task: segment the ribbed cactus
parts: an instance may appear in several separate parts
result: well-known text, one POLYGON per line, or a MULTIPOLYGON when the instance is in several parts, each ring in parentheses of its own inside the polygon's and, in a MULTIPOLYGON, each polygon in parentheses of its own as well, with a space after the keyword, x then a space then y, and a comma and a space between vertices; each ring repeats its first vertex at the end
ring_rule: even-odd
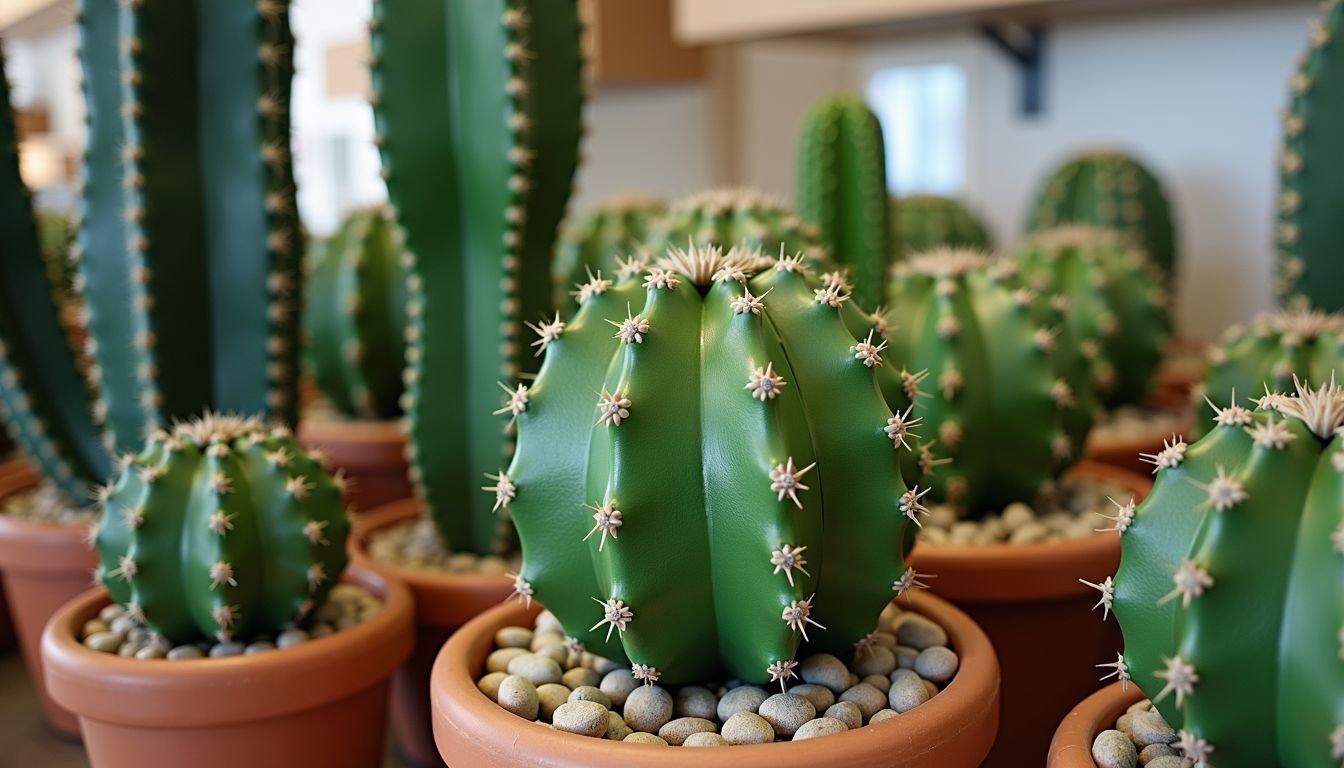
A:
POLYGON ((350 416, 368 419, 390 419, 399 416, 405 363, 406 304, 408 296, 409 258, 405 255, 404 238, 389 209, 384 207, 352 212, 339 229, 328 238, 313 245, 309 251, 307 295, 304 317, 308 359, 316 384, 336 408, 350 416))
POLYGON ((533 352, 521 340, 525 326, 554 318, 550 264, 558 225, 564 215, 578 161, 583 97, 581 26, 576 0, 377 0, 372 24, 375 115, 389 193, 413 260, 408 344, 407 401, 412 476, 448 546, 488 554, 503 545, 509 529, 477 491, 482 475, 508 463, 513 444, 491 412, 500 406, 499 380, 510 381, 534 364, 533 352))
POLYGON ((571 310, 577 306, 572 293, 574 287, 587 281, 590 271, 611 276, 619 271, 621 261, 637 253, 648 236, 652 222, 666 211, 666 205, 661 199, 640 195, 626 195, 602 203, 562 227, 552 271, 554 287, 554 306, 571 310))
POLYGON ((342 503, 342 489, 313 456, 305 452, 285 427, 269 429, 258 420, 209 415, 153 435, 140 453, 123 461, 121 474, 99 494, 102 508, 95 542, 100 559, 99 575, 116 601, 128 607, 131 614, 178 644, 206 638, 225 640, 278 630, 287 622, 299 621, 321 603, 347 564, 345 545, 349 527, 342 503))
POLYGON ((1296 397, 1272 394, 1260 399, 1257 413, 1232 403, 1217 410, 1215 429, 1193 445, 1177 440, 1152 459, 1157 468, 1156 485, 1142 505, 1125 504, 1113 518, 1121 535, 1122 558, 1118 574, 1098 585, 1101 609, 1113 610, 1124 631, 1126 650, 1107 666, 1112 674, 1139 684, 1181 736, 1178 743, 1195 765, 1223 768, 1334 768, 1344 756, 1344 577, 1344 393, 1333 383, 1299 388, 1296 397))
POLYGON ((1158 179, 1135 158, 1119 152, 1096 152, 1077 157, 1055 171, 1041 191, 1032 210, 1029 229, 1033 231, 1077 224, 1118 231, 1134 246, 1142 248, 1153 263, 1169 276, 1175 273, 1177 256, 1174 225, 1168 202, 1158 179))
POLYGON ((1033 289, 1058 301, 1073 337, 1092 346, 1093 377, 1104 405, 1139 404, 1148 396, 1168 337, 1167 292, 1160 279, 1154 279, 1144 252, 1126 245, 1114 231, 1072 227, 1037 232, 1017 254, 1024 281, 1033 289))
POLYGON ((973 252, 948 250, 921 254, 897 265, 891 293, 889 357, 906 367, 900 379, 883 381, 890 402, 918 389, 921 417, 937 429, 929 429, 925 439, 952 463, 929 464, 933 494, 961 506, 969 517, 997 510, 1008 502, 1033 499, 1045 484, 1078 459, 1091 424, 1095 401, 1082 348, 1050 302, 1021 285, 1014 263, 973 252))
POLYGON ((1338 215, 1344 203, 1344 155, 1336 138, 1344 132, 1344 52, 1340 52, 1338 40, 1344 27, 1344 1, 1325 0, 1323 17, 1312 25, 1309 46, 1291 83, 1291 100, 1285 126, 1285 142, 1281 160, 1281 190, 1278 202, 1277 238, 1279 259, 1279 294, 1292 305, 1305 304, 1331 312, 1344 311, 1344 260, 1339 251, 1344 240, 1344 220, 1338 215))
POLYGON ((579 312, 570 322, 543 328, 544 365, 535 382, 521 387, 514 415, 520 439, 514 460, 489 489, 497 506, 510 510, 522 540, 525 561, 514 585, 520 598, 540 600, 594 653, 631 662, 639 678, 672 682, 706 681, 725 670, 745 682, 781 681, 791 676, 799 645, 846 653, 865 641, 884 605, 918 581, 901 560, 923 493, 902 483, 898 457, 916 442, 919 418, 887 408, 874 379, 887 354, 877 340, 856 340, 839 315, 845 294, 807 279, 804 258, 783 257, 762 273, 751 273, 768 258, 694 244, 689 251, 672 250, 648 274, 587 282, 579 312))
POLYGON ((828 263, 829 258, 819 239, 817 228, 804 222, 783 203, 769 196, 747 189, 724 188, 693 194, 672 202, 667 214, 653 224, 645 249, 652 254, 666 253, 670 247, 686 248, 691 241, 701 245, 714 245, 727 249, 740 246, 750 249, 759 249, 767 255, 791 255, 801 253, 817 263, 828 263))
POLYGON ((942 248, 992 249, 993 243, 983 223, 960 201, 953 198, 931 195, 912 195, 891 200, 893 234, 892 238, 897 258, 903 258, 927 251, 942 248))
POLYGON ((820 101, 806 116, 799 151, 798 184, 798 210, 804 218, 816 225, 834 263, 847 269, 855 284, 856 299, 865 306, 874 307, 881 303, 888 266, 893 256, 883 133, 877 117, 858 96, 837 96, 820 101))

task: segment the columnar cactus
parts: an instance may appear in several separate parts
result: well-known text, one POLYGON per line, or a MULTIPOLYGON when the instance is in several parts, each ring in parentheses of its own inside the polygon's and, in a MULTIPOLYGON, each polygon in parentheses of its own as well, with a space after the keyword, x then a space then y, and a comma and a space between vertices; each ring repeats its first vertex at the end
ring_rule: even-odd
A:
POLYGON ((1025 281, 1033 289, 1052 297, 1064 310, 1065 321, 1075 338, 1088 344, 1093 358, 1094 381, 1105 405, 1140 404, 1149 393, 1162 356, 1168 333, 1166 288, 1152 278, 1145 253, 1127 245, 1112 231, 1073 227, 1038 232, 1016 255, 1025 281))
POLYGON ((802 253, 815 262, 826 263, 829 258, 819 239, 819 233, 815 227, 803 221, 783 203, 769 196, 747 189, 724 188, 693 194, 672 203, 667 214, 653 224, 645 249, 652 254, 666 253, 670 247, 686 248, 690 241, 702 245, 713 245, 728 249, 740 246, 750 249, 759 249, 767 255, 802 253))
POLYGON ((1305 304, 1333 312, 1344 311, 1344 262, 1338 248, 1344 240, 1344 220, 1337 214, 1344 205, 1344 175, 1337 164, 1342 159, 1336 138, 1344 131, 1344 110, 1339 102, 1344 95, 1344 57, 1337 42, 1344 27, 1344 1, 1325 0, 1323 17, 1312 25, 1309 47, 1291 84, 1291 100, 1285 127, 1285 142, 1281 160, 1281 190, 1278 202, 1277 238, 1279 259, 1279 294, 1289 304, 1305 304))
POLYGON ((1177 255, 1174 226, 1167 199, 1158 179, 1136 159, 1122 153, 1098 152, 1077 157, 1056 170, 1041 191, 1033 208, 1029 229, 1035 231, 1073 224, 1116 230, 1133 245, 1142 248, 1167 277, 1175 273, 1177 255))
POLYGON ((940 248, 993 249, 992 241, 983 223, 960 201, 953 198, 931 195, 914 195, 891 199, 893 238, 898 259, 940 248))
POLYGON ((534 355, 521 341, 524 326, 553 319, 550 261, 558 225, 565 213, 578 160, 583 97, 581 27, 576 0, 380 0, 375 3, 372 29, 375 114, 389 194, 413 260, 408 333, 407 405, 412 478, 449 547, 488 554, 502 545, 509 526, 474 489, 483 473, 496 471, 512 454, 512 442, 490 412, 501 402, 497 380, 510 381, 533 364, 534 355))
POLYGON ((313 456, 304 452, 287 428, 268 429, 259 420, 209 415, 153 435, 139 454, 125 458, 120 475, 99 493, 102 508, 95 541, 100 559, 99 576, 117 602, 127 606, 132 615, 178 644, 207 637, 223 641, 278 629, 288 622, 301 620, 322 602, 347 565, 345 542, 349 528, 339 485, 313 456))
POLYGON ((1124 504, 1112 519, 1123 543, 1119 573, 1094 586, 1101 592, 1098 607, 1115 613, 1124 631, 1125 651, 1106 666, 1111 676, 1136 683, 1153 699, 1169 724, 1180 730, 1178 744, 1195 766, 1314 768, 1336 767, 1344 756, 1344 578, 1344 390, 1331 382, 1314 389, 1300 385, 1296 396, 1266 394, 1255 413, 1235 403, 1216 409, 1216 428, 1191 446, 1177 439, 1152 459, 1158 470, 1155 487, 1142 505, 1124 504))
POLYGON ((926 423, 938 426, 925 436, 937 453, 952 458, 951 464, 925 460, 934 495, 963 507, 969 516, 995 511, 1005 503, 1034 498, 1046 483, 1078 459, 1092 422, 1094 401, 1086 358, 1055 307, 1020 284, 1014 263, 970 251, 934 251, 898 264, 891 294, 889 356, 906 367, 899 379, 883 381, 890 402, 920 390, 920 414, 926 423))
POLYGON ((626 195, 605 202, 566 224, 562 229, 552 270, 554 289, 554 306, 572 309, 577 306, 571 293, 575 286, 586 282, 590 270, 614 276, 619 269, 621 260, 636 253, 648 236, 651 223, 667 209, 665 203, 657 198, 640 195, 626 195))
POLYGON ((353 212, 330 238, 313 244, 309 252, 307 295, 304 320, 310 369, 319 388, 338 409, 350 416, 368 419, 389 419, 399 416, 405 353, 406 308, 410 259, 405 256, 404 239, 389 209, 384 207, 353 212))
POLYGON ((806 118, 800 144, 798 174, 798 211, 819 229, 821 239, 835 263, 848 269, 855 285, 856 299, 869 308, 881 304, 888 267, 892 257, 883 131, 876 115, 856 95, 828 98, 814 106, 806 118))
POLYGON ((545 602, 576 640, 596 654, 628 661, 642 680, 705 681, 724 670, 749 683, 791 678, 800 643, 840 652, 865 643, 884 604, 918 582, 901 561, 924 495, 902 481, 898 458, 917 441, 918 417, 888 409, 875 382, 875 371, 888 363, 886 349, 871 338, 856 340, 839 317, 845 294, 807 279, 804 257, 783 257, 762 273, 751 273, 768 258, 693 244, 687 252, 674 248, 647 275, 591 280, 583 286, 581 308, 571 321, 542 328, 543 368, 533 384, 520 387, 513 415, 520 436, 517 455, 487 490, 517 523, 525 560, 515 582, 518 597, 545 602))

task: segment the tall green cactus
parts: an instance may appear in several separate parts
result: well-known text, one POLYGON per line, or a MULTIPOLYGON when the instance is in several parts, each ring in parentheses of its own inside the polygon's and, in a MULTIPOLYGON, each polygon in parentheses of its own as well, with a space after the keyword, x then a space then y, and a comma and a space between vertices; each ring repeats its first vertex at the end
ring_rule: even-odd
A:
POLYGON ((1152 697, 1168 723, 1180 730, 1179 744, 1195 765, 1225 768, 1330 768, 1344 756, 1344 663, 1341 659, 1341 627, 1344 623, 1344 449, 1344 391, 1331 382, 1313 390, 1302 385, 1294 398, 1275 393, 1260 399, 1258 413, 1234 404, 1218 409, 1215 429, 1192 446, 1178 440, 1153 458, 1158 473, 1154 489, 1140 506, 1126 505, 1114 517, 1121 535, 1122 557, 1118 574, 1098 585, 1103 609, 1113 609, 1125 633, 1125 651, 1109 666, 1112 675, 1138 683, 1152 697))
POLYGON ((352 212, 332 236, 313 245, 309 251, 307 296, 304 319, 309 365, 318 386, 338 409, 350 416, 368 419, 390 419, 399 416, 405 358, 406 301, 408 292, 409 258, 405 255, 404 238, 388 208, 383 207, 352 212))
POLYGON ((1344 222, 1338 214, 1344 204, 1344 174, 1339 163, 1344 159, 1337 138, 1344 130, 1344 58, 1337 43, 1344 26, 1344 1, 1326 0, 1322 18, 1311 26, 1310 45, 1291 84, 1291 101, 1286 121, 1284 146, 1281 161, 1281 190, 1278 203, 1277 239, 1279 259, 1279 293, 1287 304, 1305 304, 1331 312, 1344 311, 1344 261, 1339 250, 1344 241, 1344 222))
POLYGON ((533 363, 533 354, 520 341, 525 324, 552 319, 550 261, 557 228, 564 214, 578 160, 583 92, 580 18, 575 0, 380 0, 375 3, 372 31, 376 121, 389 192, 413 259, 407 388, 412 476, 448 546, 487 554, 501 545, 501 521, 476 490, 484 473, 497 471, 512 455, 512 443, 491 414, 501 401, 497 380, 512 380, 533 363))
POLYGON ((924 390, 919 402, 925 423, 938 425, 926 438, 953 462, 930 467, 934 496, 954 502, 972 516, 995 511, 1010 502, 1034 498, 1045 484, 1079 458, 1092 418, 1095 401, 1082 348, 1053 305, 1020 284, 1014 263, 970 251, 934 251, 898 264, 891 294, 890 357, 906 366, 901 380, 884 380, 884 390, 893 403, 906 391, 924 390))
POLYGON ((1167 293, 1160 280, 1153 280, 1144 252, 1127 246, 1114 232, 1081 227, 1070 227, 1038 232, 1016 255, 1025 281, 1033 289, 1054 298, 1065 310, 1065 321, 1075 337, 1096 347, 1093 362, 1094 379, 1103 402, 1108 406, 1140 403, 1147 397, 1163 355, 1168 332, 1167 293))
POLYGON ((918 579, 901 561, 923 495, 902 482, 897 451, 912 446, 919 419, 889 410, 876 385, 875 370, 885 364, 880 346, 854 339, 836 309, 846 303, 835 291, 808 280, 804 259, 785 256, 764 272, 751 274, 767 258, 695 244, 687 251, 671 250, 649 274, 590 280, 575 318, 544 330, 545 364, 514 413, 520 437, 517 456, 489 490, 517 522, 525 559, 515 583, 519 597, 541 600, 590 651, 629 662, 642 679, 684 682, 708 679, 724 670, 750 683, 790 678, 801 641, 832 651, 849 651, 871 633, 882 606, 918 579))
POLYGON ((225 640, 278 630, 287 622, 301 620, 322 602, 347 565, 345 542, 349 529, 340 486, 313 456, 305 453, 286 427, 268 429, 258 420, 208 415, 152 436, 142 452, 125 460, 119 477, 99 494, 102 508, 95 542, 100 557, 99 576, 117 602, 127 606, 133 615, 178 644, 205 637, 225 640))
POLYGON ((993 248, 992 240, 983 223, 958 199, 934 195, 914 195, 891 199, 892 223, 892 238, 898 258, 907 258, 916 254, 940 248, 975 249, 989 250, 993 248))
POLYGON ((573 310, 577 306, 571 293, 575 287, 587 281, 590 271, 611 276, 617 273, 623 260, 636 254, 648 237, 651 223, 666 211, 665 203, 657 198, 640 195, 625 195, 602 203, 563 227, 556 250, 555 262, 552 267, 555 307, 573 310))
POLYGON ((816 224, 834 262, 848 269, 855 285, 856 298, 867 307, 877 306, 882 300, 888 267, 893 255, 883 136, 878 118, 858 96, 839 96, 823 100, 812 108, 805 120, 799 153, 798 180, 798 209, 805 219, 816 224))
POLYGON ((1068 162, 1054 172, 1041 191, 1032 210, 1029 229, 1033 231, 1077 224, 1118 231, 1135 246, 1142 248, 1167 277, 1176 272, 1177 250, 1174 227, 1168 202, 1159 180, 1135 158, 1119 152, 1097 152, 1082 155, 1068 162))
POLYGON ((826 264, 829 258, 819 239, 817 228, 804 222, 782 202, 749 189, 724 188, 693 194, 672 202, 667 214, 652 225, 645 250, 653 254, 666 253, 670 247, 686 248, 691 241, 701 245, 714 245, 727 249, 740 246, 759 250, 768 255, 791 255, 802 253, 814 262, 826 264))

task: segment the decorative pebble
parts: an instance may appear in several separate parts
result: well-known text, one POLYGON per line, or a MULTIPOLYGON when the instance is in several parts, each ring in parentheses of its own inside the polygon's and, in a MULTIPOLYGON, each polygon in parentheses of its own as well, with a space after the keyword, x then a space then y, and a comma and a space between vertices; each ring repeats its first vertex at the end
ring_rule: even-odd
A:
POLYGON ((944 646, 932 646, 921 651, 915 662, 914 671, 926 680, 941 684, 948 682, 954 677, 959 665, 959 659, 956 653, 944 646))
POLYGON ((770 723, 777 736, 791 738, 799 727, 816 716, 816 709, 808 699, 794 694, 774 694, 760 706, 759 714, 770 723))
POLYGON ((282 649, 292 647, 306 642, 310 640, 310 636, 306 631, 296 628, 291 628, 282 632, 276 639, 276 646, 282 649))
POLYGON ((808 721, 799 727, 793 735, 791 740, 798 741, 844 732, 849 729, 844 722, 831 717, 823 717, 808 721))
POLYGON ((669 746, 668 742, 662 738, 656 735, 639 732, 633 732, 622 739, 625 743, 631 743, 646 744, 660 746, 669 746))
POLYGON ((562 643, 547 643, 535 651, 535 654, 544 658, 548 658, 556 662, 562 670, 570 656, 570 650, 562 643))
MULTIPOLYGON (((551 720, 557 708, 570 700, 570 689, 560 684, 548 683, 537 686, 537 693, 539 704, 540 717, 545 720, 551 720)), ((603 704, 603 709, 608 708, 603 704)))
POLYGON ((574 690, 583 687, 589 687, 596 688, 600 685, 602 677, 594 670, 584 667, 576 667, 572 669, 566 670, 562 676, 562 683, 574 690))
POLYGON ((607 709, 598 703, 589 701, 576 701, 563 703, 554 712, 553 725, 559 730, 595 738, 605 736, 610 723, 607 709))
POLYGON ((679 717, 697 717, 707 719, 714 719, 717 715, 718 698, 707 688, 699 686, 683 686, 676 693, 674 700, 674 714, 679 717))
POLYGON ((771 723, 755 712, 747 711, 740 711, 727 718, 722 728, 722 735, 729 744, 753 744, 770 743, 776 737, 771 723))
POLYGON ((100 619, 91 619, 84 623, 82 630, 81 635, 86 637, 100 633, 110 631, 110 627, 108 623, 100 619))
POLYGON ((500 682, 497 695, 499 705, 506 710, 527 720, 535 720, 539 710, 539 697, 535 686, 529 679, 516 675, 510 675, 500 682))
POLYGON ((869 720, 870 725, 879 723, 898 716, 900 714, 893 710, 888 708, 884 708, 875 713, 869 720))
POLYGON ((637 688, 641 687, 639 681, 635 680, 631 670, 627 668, 618 668, 605 674, 599 685, 600 690, 608 695, 612 703, 613 708, 623 707, 629 694, 637 688))
POLYGON ((946 632, 941 626, 922 616, 915 614, 903 614, 908 617, 901 623, 897 631, 897 637, 900 644, 922 651, 933 646, 946 646, 948 642, 948 637, 946 632))
POLYGON ((563 635, 564 631, 563 626, 550 610, 543 610, 537 617, 535 621, 535 632, 539 633, 548 631, 557 633, 563 635))
POLYGON ((916 673, 910 670, 898 670, 892 673, 892 684, 888 696, 889 707, 899 713, 905 713, 926 702, 930 697, 929 693, 922 680, 916 673))
POLYGON ((1192 768, 1192 761, 1175 755, 1169 755, 1167 756, 1160 756, 1152 760, 1146 764, 1146 768, 1192 768))
POLYGON ((563 645, 565 641, 565 637, 562 631, 539 631, 529 635, 528 643, 515 647, 522 647, 534 652, 550 644, 559 644, 563 645))
POLYGON ((690 747, 711 747, 728 746, 729 742, 724 739, 721 735, 711 732, 698 732, 690 734, 683 742, 681 746, 690 747))
POLYGON ((657 735, 672 746, 681 746, 691 734, 705 732, 717 732, 717 725, 709 720, 701 718, 684 717, 669 721, 660 728, 657 735))
POLYGON ((135 658, 142 660, 166 658, 167 652, 162 646, 150 644, 140 648, 134 655, 135 658))
POLYGON ((210 658, 217 658, 241 655, 244 651, 244 644, 236 642, 221 642, 210 647, 209 654, 210 658))
POLYGON ((889 691, 890 685, 890 679, 885 675, 869 675, 861 680, 862 683, 868 684, 876 688, 884 694, 889 691))
POLYGON ((1027 504, 1020 502, 1014 502, 1005 507, 1000 517, 1002 525, 1010 531, 1014 531, 1026 524, 1035 521, 1036 516, 1034 511, 1027 504))
POLYGON ((1145 699, 1130 706, 1127 710, 1127 714, 1133 714, 1141 712, 1149 712, 1154 711, 1150 700, 1145 699))
POLYGON ((874 644, 864 651, 856 653, 853 665, 853 671, 862 677, 872 675, 886 676, 896 668, 896 657, 894 651, 890 648, 874 644))
POLYGON ((622 741, 633 732, 620 715, 614 712, 608 712, 608 728, 604 738, 609 740, 622 741))
POLYGON ((896 658, 897 668, 904 669, 913 669, 920 650, 903 645, 899 645, 894 648, 894 653, 896 658))
POLYGON ((98 618, 104 622, 109 623, 124 614, 124 609, 121 605, 113 603, 106 606, 99 611, 98 618))
POLYGON ((837 700, 835 695, 830 689, 820 685, 809 683, 792 686, 787 692, 793 695, 802 697, 808 700, 817 711, 823 711, 837 700))
POLYGON ((131 630, 136 628, 137 624, 128 616, 123 614, 118 616, 110 622, 110 631, 123 637, 127 636, 131 630))
POLYGON ((824 710, 822 718, 833 718, 845 724, 847 729, 861 728, 864 720, 863 714, 857 705, 849 701, 841 701, 824 710))
POLYGON ((504 672, 491 672, 480 679, 477 683, 477 688, 488 697, 497 702, 501 683, 509 676, 504 672))
POLYGON ((510 675, 519 675, 526 678, 535 685, 541 685, 551 683, 560 683, 562 679, 562 671, 559 664, 553 659, 530 653, 525 653, 509 661, 507 670, 510 675))
POLYGON ((593 701, 600 704, 606 708, 610 709, 612 705, 610 697, 595 686, 581 686, 572 690, 569 696, 569 701, 593 701))
MULTIPOLYGON (((839 695, 839 703, 853 703, 860 712, 863 720, 867 720, 887 705, 888 701, 888 694, 869 683, 861 682, 839 695)), ((887 683, 889 688, 891 682, 886 678, 877 678, 887 683)))
POLYGON ((643 685, 629 693, 623 705, 623 716, 626 723, 632 730, 650 733, 655 733, 672 719, 674 704, 673 697, 666 689, 655 685, 643 685))
POLYGON ((614 671, 623 670, 629 672, 628 668, 614 661, 600 657, 593 657, 593 663, 592 668, 599 674, 604 676, 614 671))
POLYGON ((1138 756, 1134 744, 1128 736, 1117 730, 1102 731, 1093 742, 1091 753, 1099 768, 1136 768, 1138 764, 1138 756))
POLYGON ((511 626, 502 628, 495 633, 495 645, 500 648, 530 648, 534 632, 524 627, 511 626))
POLYGON ((168 651, 166 658, 170 660, 178 660, 197 659, 204 658, 205 654, 199 647, 191 645, 183 645, 175 647, 168 651))
POLYGON ((1160 743, 1155 743, 1143 747, 1139 752, 1138 759, 1140 765, 1146 766, 1158 757, 1171 756, 1177 756, 1177 752, 1169 745, 1160 743))
POLYGON ((276 646, 272 642, 263 641, 259 642, 254 642, 244 647, 244 655, 253 655, 270 651, 276 650, 276 646))
POLYGON ((486 663, 486 670, 489 672, 507 672, 509 663, 515 658, 528 653, 527 649, 513 648, 502 648, 492 652, 487 656, 486 663))
POLYGON ((1044 541, 1049 538, 1050 530, 1042 523, 1033 521, 1023 525, 1010 534, 1008 542, 1012 544, 1030 544, 1044 541))
POLYGON ((1140 712, 1132 714, 1130 723, 1131 729, 1129 734, 1137 748, 1158 744, 1170 744, 1175 742, 1178 738, 1176 731, 1168 725, 1158 712, 1140 712))
POLYGON ((840 693, 848 688, 850 673, 843 661, 831 654, 820 653, 809 656, 798 666, 797 673, 805 682, 823 686, 829 689, 834 693, 840 693))
POLYGON ((741 686, 729 690, 719 701, 717 707, 717 715, 719 720, 726 723, 733 715, 739 712, 756 712, 770 695, 762 689, 755 686, 741 686))
POLYGON ((110 631, 101 631, 86 637, 83 642, 85 646, 95 651, 110 653, 116 652, 122 644, 122 637, 110 631))

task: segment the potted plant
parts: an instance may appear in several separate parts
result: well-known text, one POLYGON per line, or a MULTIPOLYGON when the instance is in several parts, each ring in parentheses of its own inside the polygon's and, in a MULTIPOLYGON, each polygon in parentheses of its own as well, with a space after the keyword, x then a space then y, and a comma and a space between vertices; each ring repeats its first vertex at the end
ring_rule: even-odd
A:
POLYGON ((566 316, 578 307, 572 290, 589 279, 589 271, 615 275, 620 268, 620 262, 638 251, 649 236, 651 224, 666 212, 666 203, 659 198, 637 194, 627 194, 602 202, 581 216, 565 223, 561 230, 552 267, 553 285, 553 306, 565 309, 566 316))
POLYGON ((923 252, 943 248, 993 250, 993 242, 985 225, 961 200, 935 195, 911 195, 891 199, 893 236, 898 259, 923 252))

